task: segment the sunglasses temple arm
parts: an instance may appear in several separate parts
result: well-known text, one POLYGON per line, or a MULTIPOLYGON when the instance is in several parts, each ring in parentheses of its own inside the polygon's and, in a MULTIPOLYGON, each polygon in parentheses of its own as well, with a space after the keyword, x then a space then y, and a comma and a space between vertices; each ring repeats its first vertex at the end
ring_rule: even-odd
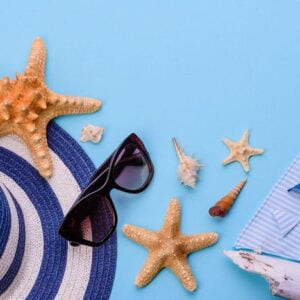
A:
MULTIPOLYGON (((105 160, 105 162, 99 167, 98 168, 91 178, 90 177, 89 183, 93 183, 91 182, 93 181, 100 175, 99 172, 101 170, 105 170, 104 171, 109 167, 110 162, 112 158, 115 153, 114 151, 109 158, 105 160)), ((101 172, 104 173, 103 171, 101 172)))

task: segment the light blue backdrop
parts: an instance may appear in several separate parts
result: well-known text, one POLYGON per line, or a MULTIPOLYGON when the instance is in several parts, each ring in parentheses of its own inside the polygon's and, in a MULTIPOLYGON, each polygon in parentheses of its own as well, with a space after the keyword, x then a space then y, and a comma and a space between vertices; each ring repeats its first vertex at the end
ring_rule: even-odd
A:
POLYGON ((299 1, 258 0, 148 1, 83 1, 2 1, 0 13, 1 42, 0 53, 0 75, 14 76, 15 71, 22 71, 26 63, 29 49, 34 38, 39 35, 44 38, 48 49, 47 83, 53 90, 69 95, 93 96, 103 99, 103 109, 94 115, 61 117, 56 121, 79 141, 80 129, 88 123, 105 126, 105 137, 99 145, 82 144, 97 166, 106 158, 126 135, 133 131, 140 135, 149 149, 156 169, 155 177, 147 192, 136 196, 113 193, 119 216, 118 239, 118 265, 111 299, 230 299, 234 300, 273 299, 264 280, 238 269, 222 254, 222 250, 231 248, 238 234, 256 209, 272 185, 299 151, 300 43, 299 1), (146 257, 146 250, 122 236, 121 225, 129 223, 155 230, 160 228, 169 200, 173 196, 180 197, 183 209, 182 220, 182 231, 187 234, 213 230, 220 234, 220 240, 216 246, 190 255, 189 261, 199 284, 198 290, 192 294, 185 291, 171 272, 164 270, 144 289, 136 289, 133 282, 146 257), (248 183, 233 209, 224 220, 212 220, 207 211, 212 204, 246 175, 237 163, 224 167, 221 162, 229 152, 220 140, 225 136, 238 140, 245 128, 251 129, 251 145, 266 149, 265 155, 252 159, 248 183), (171 136, 176 136, 188 153, 194 153, 204 165, 199 185, 192 191, 179 185, 176 176, 177 161, 171 142, 171 136))

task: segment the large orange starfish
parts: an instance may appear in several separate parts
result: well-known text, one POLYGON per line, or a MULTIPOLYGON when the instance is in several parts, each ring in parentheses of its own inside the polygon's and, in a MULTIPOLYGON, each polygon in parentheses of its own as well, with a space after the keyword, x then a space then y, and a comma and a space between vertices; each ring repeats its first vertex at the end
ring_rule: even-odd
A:
POLYGON ((0 136, 12 134, 16 135, 23 140, 29 149, 34 162, 41 175, 49 178, 52 174, 52 163, 46 137, 46 131, 49 121, 59 115, 87 113, 96 111, 100 108, 101 102, 95 99, 80 97, 66 96, 55 93, 46 87, 44 75, 45 70, 46 50, 44 44, 41 38, 36 38, 33 43, 27 67, 24 74, 17 74, 16 79, 12 80, 5 76, 0 82, 0 136))
POLYGON ((177 199, 173 199, 170 203, 168 209, 164 224, 162 229, 158 231, 152 231, 131 225, 124 225, 123 231, 126 236, 147 248, 149 252, 148 258, 139 274, 136 278, 135 283, 138 287, 142 287, 148 284, 162 268, 168 268, 173 271, 186 289, 193 292, 197 287, 196 281, 192 273, 187 260, 187 256, 192 252, 205 248, 215 243, 218 239, 218 235, 214 232, 210 232, 186 236, 180 232, 180 204, 177 199))

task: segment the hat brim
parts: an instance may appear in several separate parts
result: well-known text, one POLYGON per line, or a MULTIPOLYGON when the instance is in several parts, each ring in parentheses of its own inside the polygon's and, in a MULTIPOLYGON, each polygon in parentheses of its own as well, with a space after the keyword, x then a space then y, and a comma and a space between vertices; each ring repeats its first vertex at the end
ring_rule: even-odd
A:
MULTIPOLYGON (((1 296, 8 299, 55 299, 108 299, 112 288, 116 266, 117 242, 115 233, 102 247, 92 248, 83 246, 73 247, 58 235, 58 228, 64 216, 78 195, 80 190, 84 188, 95 169, 94 165, 79 145, 63 130, 52 121, 47 128, 48 141, 53 162, 54 173, 50 180, 43 179, 34 167, 28 150, 20 140, 12 135, 0 139, 0 181, 12 192, 24 215, 25 229, 25 244, 24 251, 18 271, 10 284, 1 296)), ((0 265, 3 258, 9 259, 9 249, 5 249, 0 259, 0 265)))

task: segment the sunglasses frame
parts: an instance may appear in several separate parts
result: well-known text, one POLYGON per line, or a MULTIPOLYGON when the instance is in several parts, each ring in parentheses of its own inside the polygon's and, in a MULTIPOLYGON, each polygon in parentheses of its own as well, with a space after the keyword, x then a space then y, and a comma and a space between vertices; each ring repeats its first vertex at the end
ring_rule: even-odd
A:
POLYGON ((118 218, 116 210, 110 195, 110 191, 113 189, 117 189, 124 192, 135 194, 142 192, 149 186, 154 174, 154 168, 149 154, 140 138, 134 133, 132 133, 126 138, 105 162, 99 167, 91 178, 87 186, 80 194, 66 215, 59 229, 59 234, 64 238, 70 242, 72 246, 85 245, 95 247, 102 245, 108 240, 115 230, 118 222, 118 218), (105 197, 109 203, 108 207, 111 211, 113 218, 113 225, 103 239, 99 242, 94 242, 79 238, 64 230, 64 224, 72 215, 76 207, 93 196, 105 197), (132 190, 123 187, 118 184, 117 183, 114 177, 115 162, 125 147, 130 144, 134 144, 141 153, 149 169, 149 175, 144 184, 140 188, 132 190), (100 180, 106 176, 103 184, 98 188, 94 190, 93 185, 97 186, 97 182, 102 181, 100 180))

